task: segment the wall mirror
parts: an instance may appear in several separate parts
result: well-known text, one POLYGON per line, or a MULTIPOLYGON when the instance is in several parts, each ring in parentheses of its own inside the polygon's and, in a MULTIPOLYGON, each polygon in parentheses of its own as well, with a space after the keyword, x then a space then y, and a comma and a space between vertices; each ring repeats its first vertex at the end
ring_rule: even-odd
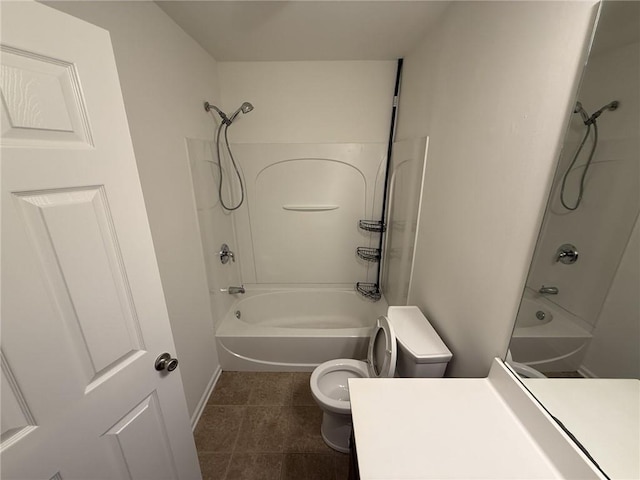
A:
POLYGON ((602 5, 593 42, 565 139, 509 349, 513 368, 524 378, 525 386, 578 438, 609 478, 640 478, 638 427, 640 406, 639 382, 621 379, 638 379, 640 375, 640 254, 638 215, 640 208, 640 3, 632 1, 606 1, 602 5), (628 431, 612 431, 607 413, 612 407, 622 423, 627 423, 628 431), (616 435, 616 444, 629 451, 616 458, 602 450, 612 439, 616 435), (536 381, 540 371, 554 381, 536 381), (601 415, 593 415, 599 401, 601 415), (572 418, 582 410, 582 420, 572 418))

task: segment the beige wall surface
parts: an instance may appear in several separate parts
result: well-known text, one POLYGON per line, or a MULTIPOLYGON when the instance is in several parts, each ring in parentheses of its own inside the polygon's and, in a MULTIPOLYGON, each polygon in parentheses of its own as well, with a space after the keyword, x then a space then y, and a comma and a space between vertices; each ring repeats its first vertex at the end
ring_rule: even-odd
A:
POLYGON ((297 62, 218 62, 223 110, 234 112, 243 101, 250 101, 256 109, 242 119, 242 127, 230 130, 230 140, 235 143, 372 143, 388 141, 390 119, 396 68, 396 61, 301 61, 297 62))

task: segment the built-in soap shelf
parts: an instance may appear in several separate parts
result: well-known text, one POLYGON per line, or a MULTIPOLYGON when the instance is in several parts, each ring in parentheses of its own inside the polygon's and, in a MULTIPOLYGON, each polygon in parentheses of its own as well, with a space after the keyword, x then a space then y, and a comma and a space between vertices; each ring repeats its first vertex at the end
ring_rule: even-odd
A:
POLYGON ((282 205, 282 209, 290 211, 311 212, 318 212, 335 210, 339 208, 339 205, 282 205))
POLYGON ((357 247, 356 252, 359 258, 369 262, 378 262, 381 256, 380 253, 380 249, 376 248, 368 247, 357 247))
POLYGON ((379 301, 381 297, 381 293, 377 284, 373 283, 357 282, 356 285, 356 291, 365 297, 375 301, 379 301))
POLYGON ((359 228, 366 231, 373 232, 384 232, 386 228, 385 223, 379 220, 359 220, 359 228))

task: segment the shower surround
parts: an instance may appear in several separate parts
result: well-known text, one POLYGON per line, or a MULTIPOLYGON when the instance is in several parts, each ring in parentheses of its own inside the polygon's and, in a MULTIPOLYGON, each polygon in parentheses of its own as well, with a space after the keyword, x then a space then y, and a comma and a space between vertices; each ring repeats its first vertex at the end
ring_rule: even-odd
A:
POLYGON ((188 140, 188 148, 200 220, 213 308, 219 313, 216 334, 221 365, 224 370, 267 371, 308 371, 324 361, 340 357, 360 357, 365 355, 369 332, 377 317, 386 311, 386 301, 372 302, 354 292, 354 284, 359 281, 375 281, 377 264, 361 260, 355 253, 358 246, 377 247, 379 233, 366 232, 358 228, 359 219, 379 219, 386 165, 386 147, 385 143, 353 144, 231 144, 245 186, 246 202, 232 214, 220 208, 217 191, 218 171, 214 155, 215 147, 210 141, 188 140), (228 242, 237 262, 221 265, 218 252, 221 242, 228 242), (248 293, 242 295, 231 295, 221 290, 243 283, 248 293), (226 231, 226 238, 219 231, 219 225, 226 231))
POLYGON ((380 219, 386 154, 386 144, 234 144, 233 150, 245 179, 247 194, 247 206, 238 210, 234 218, 239 250, 242 260, 240 264, 242 280, 247 285, 352 285, 359 281, 375 281, 375 264, 359 260, 355 254, 357 246, 377 247, 378 235, 358 229, 358 219, 380 219))

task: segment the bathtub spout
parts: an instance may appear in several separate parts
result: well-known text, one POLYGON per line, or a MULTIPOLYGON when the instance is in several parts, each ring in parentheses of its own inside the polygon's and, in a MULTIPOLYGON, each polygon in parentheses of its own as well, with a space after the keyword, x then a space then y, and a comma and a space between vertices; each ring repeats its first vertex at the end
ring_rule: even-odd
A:
POLYGON ((553 286, 545 286, 543 285, 538 291, 540 294, 557 295, 559 292, 558 288, 553 286))
POLYGON ((227 290, 228 293, 231 294, 243 294, 245 293, 245 289, 244 286, 236 287, 238 286, 229 286, 227 290))

